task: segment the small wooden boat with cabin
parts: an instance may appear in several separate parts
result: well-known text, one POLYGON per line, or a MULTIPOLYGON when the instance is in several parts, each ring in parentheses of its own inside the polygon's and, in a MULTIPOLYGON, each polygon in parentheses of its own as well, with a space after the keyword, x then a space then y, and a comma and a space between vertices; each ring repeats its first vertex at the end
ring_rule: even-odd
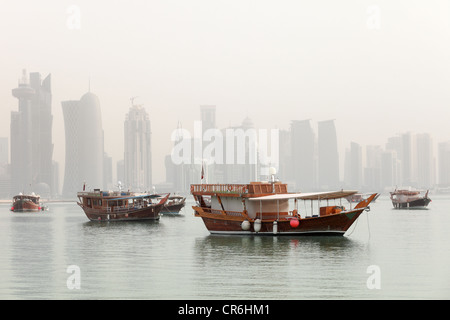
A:
POLYGON ((142 220, 158 220, 160 217, 160 213, 170 194, 168 194, 158 199, 162 195, 157 195, 146 193, 140 193, 117 191, 102 191, 99 189, 94 189, 94 191, 85 191, 76 193, 80 202, 76 203, 82 208, 89 220, 94 221, 119 221, 142 220))
POLYGON ((370 210, 369 204, 377 196, 377 192, 359 203, 353 208, 344 208, 341 199, 357 193, 357 191, 345 190, 326 192, 304 193, 288 193, 286 184, 278 182, 252 182, 248 184, 197 184, 191 185, 191 192, 198 204, 193 207, 196 216, 200 217, 211 234, 267 235, 343 235, 356 220, 364 210, 370 210), (304 200, 304 208, 299 209, 298 200, 304 200), (290 203, 292 199, 294 203, 291 210, 290 203), (333 205, 329 204, 334 201, 333 205))
POLYGON ((393 205, 395 209, 401 209, 418 208, 416 209, 426 208, 431 201, 432 200, 428 197, 429 189, 424 194, 424 191, 416 190, 396 189, 392 192, 390 192, 390 197, 393 205))
POLYGON ((13 197, 13 203, 10 209, 11 211, 16 212, 37 212, 42 211, 46 208, 41 204, 39 195, 36 195, 34 192, 29 195, 24 194, 20 193, 17 195, 13 197))

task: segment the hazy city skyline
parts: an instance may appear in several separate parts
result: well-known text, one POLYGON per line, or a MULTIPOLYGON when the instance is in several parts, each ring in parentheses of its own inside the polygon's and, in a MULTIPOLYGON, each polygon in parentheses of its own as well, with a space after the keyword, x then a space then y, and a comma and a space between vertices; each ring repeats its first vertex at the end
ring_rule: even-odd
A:
POLYGON ((192 130, 194 121, 200 120, 199 105, 216 105, 216 127, 221 128, 239 125, 245 117, 249 116, 257 128, 289 129, 291 120, 311 119, 315 123, 335 118, 341 169, 343 165, 345 149, 353 141, 361 145, 385 145, 388 138, 404 132, 429 133, 433 138, 433 149, 436 157, 438 143, 450 140, 448 125, 450 98, 450 47, 447 40, 450 29, 450 4, 445 0, 424 4, 418 1, 337 3, 331 1, 305 3, 258 1, 221 2, 215 1, 132 1, 128 2, 49 1, 19 3, 6 0, 0 13, 0 39, 4 45, 0 83, 1 120, 0 137, 9 137, 11 111, 17 110, 17 100, 10 91, 17 86, 23 69, 52 77, 53 159, 59 163, 59 176, 64 177, 65 157, 64 124, 61 102, 78 99, 90 90, 99 97, 105 138, 104 149, 113 159, 113 169, 123 157, 123 120, 130 106, 130 97, 138 96, 135 101, 147 110, 152 128, 153 184, 165 181, 164 158, 171 150, 170 136, 180 120, 184 129, 192 130), (79 14, 69 8, 74 5, 79 14))

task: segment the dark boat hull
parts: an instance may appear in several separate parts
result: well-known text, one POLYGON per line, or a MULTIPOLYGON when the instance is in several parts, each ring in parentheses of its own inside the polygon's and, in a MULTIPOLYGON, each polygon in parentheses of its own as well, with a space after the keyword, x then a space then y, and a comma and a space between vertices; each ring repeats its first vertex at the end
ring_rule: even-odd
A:
POLYGON ((185 205, 184 203, 180 203, 182 204, 167 205, 162 208, 161 211, 162 214, 178 214, 179 212, 185 205))
POLYGON ((401 202, 403 203, 392 201, 394 208, 399 209, 419 208, 424 208, 428 206, 428 205, 431 201, 431 199, 427 198, 423 198, 415 200, 408 202, 401 202))
MULTIPOLYGON (((261 228, 257 233, 255 230, 255 222, 251 221, 249 230, 243 230, 242 225, 244 217, 236 217, 236 219, 224 218, 227 216, 215 217, 209 213, 201 211, 200 215, 206 227, 211 234, 250 235, 299 235, 315 235, 338 236, 343 236, 348 229, 364 210, 363 208, 341 213, 324 216, 314 217, 300 219, 297 227, 293 227, 290 222, 291 219, 286 219, 278 220, 275 225, 272 220, 261 222, 261 228)), ((198 213, 201 208, 193 207, 198 213)))

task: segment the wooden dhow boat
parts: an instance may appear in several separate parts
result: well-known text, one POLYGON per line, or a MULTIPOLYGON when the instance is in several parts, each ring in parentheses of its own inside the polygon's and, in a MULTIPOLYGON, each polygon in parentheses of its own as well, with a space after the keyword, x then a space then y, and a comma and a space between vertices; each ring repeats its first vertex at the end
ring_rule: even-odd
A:
POLYGON ((167 194, 158 200, 161 195, 157 195, 146 193, 140 193, 117 191, 102 191, 99 189, 94 189, 94 191, 85 191, 76 193, 80 202, 76 203, 82 208, 89 220, 94 221, 119 221, 142 220, 158 220, 160 217, 160 213, 170 194, 167 194))
POLYGON ((424 191, 416 190, 396 189, 392 192, 390 192, 390 197, 394 208, 399 209, 403 209, 416 208, 418 209, 422 208, 426 208, 431 201, 432 200, 428 197, 429 189, 424 194, 424 191))
POLYGON ((29 195, 20 193, 17 195, 13 197, 13 203, 10 209, 11 211, 16 212, 37 212, 42 211, 46 208, 41 204, 39 195, 36 195, 34 192, 29 195))
POLYGON ((193 207, 196 216, 201 217, 210 234, 266 235, 343 235, 356 220, 364 210, 370 210, 369 204, 378 195, 376 193, 356 204, 354 208, 343 208, 341 199, 357 193, 357 191, 345 190, 327 192, 305 193, 288 193, 286 184, 278 182, 252 182, 248 184, 197 184, 191 185, 191 193, 198 204, 193 207), (304 206, 298 206, 299 200, 304 200, 304 206), (294 201, 292 210, 289 206, 294 201))
POLYGON ((176 195, 172 195, 174 196, 169 196, 168 200, 165 203, 161 211, 161 214, 176 215, 180 214, 180 210, 185 206, 185 202, 186 198, 182 196, 176 195))

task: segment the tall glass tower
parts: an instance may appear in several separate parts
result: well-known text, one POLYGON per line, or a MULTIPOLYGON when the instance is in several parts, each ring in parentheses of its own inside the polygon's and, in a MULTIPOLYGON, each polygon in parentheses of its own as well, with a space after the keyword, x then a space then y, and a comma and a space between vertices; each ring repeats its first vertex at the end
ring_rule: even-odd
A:
POLYGON ((337 135, 334 120, 318 121, 318 180, 319 188, 324 189, 335 189, 340 187, 339 170, 339 157, 337 143, 337 135))
POLYGON ((77 192, 82 190, 84 183, 87 189, 103 188, 104 141, 100 103, 98 98, 95 94, 88 92, 82 96, 81 100, 63 101, 62 106, 64 116, 66 149, 64 182, 63 187, 63 198, 75 198, 77 192))
POLYGON ((125 187, 135 191, 150 191, 152 188, 152 164, 151 141, 151 128, 148 114, 143 107, 132 103, 132 105, 126 117, 124 124, 124 185, 125 187))

